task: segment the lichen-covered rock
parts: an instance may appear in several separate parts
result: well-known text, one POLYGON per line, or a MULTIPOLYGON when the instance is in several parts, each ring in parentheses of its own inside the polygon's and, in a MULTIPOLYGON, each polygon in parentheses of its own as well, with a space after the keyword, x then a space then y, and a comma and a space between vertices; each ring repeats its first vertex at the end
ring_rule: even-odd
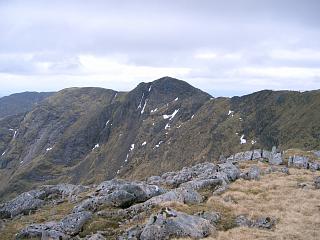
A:
POLYGON ((252 155, 252 160, 256 160, 262 158, 262 150, 260 149, 254 149, 252 155))
POLYGON ((119 240, 139 240, 144 227, 143 225, 137 225, 135 226, 134 226, 126 230, 126 232, 117 239, 119 240))
POLYGON ((45 191, 47 197, 48 196, 54 195, 62 198, 71 198, 83 192, 88 190, 88 187, 87 187, 80 185, 67 184, 63 183, 64 184, 52 185, 46 185, 40 188, 41 190, 45 191))
POLYGON ((275 165, 279 165, 283 163, 283 161, 282 154, 280 153, 272 153, 269 158, 269 160, 268 158, 270 164, 275 165))
POLYGON ((296 155, 292 157, 289 157, 288 164, 288 166, 291 166, 299 168, 308 168, 308 166, 309 158, 304 156, 296 156, 296 155))
POLYGON ((319 158, 320 158, 320 150, 318 151, 314 151, 314 155, 319 158))
POLYGON ((247 151, 245 152, 241 152, 237 153, 234 155, 234 159, 232 160, 237 161, 245 161, 252 160, 253 152, 251 151, 247 151))
POLYGON ((56 240, 65 239, 69 239, 73 236, 79 233, 86 222, 91 218, 92 214, 89 212, 79 212, 81 213, 76 213, 68 215, 59 222, 50 222, 42 224, 34 224, 30 225, 23 229, 17 234, 16 239, 32 238, 43 239, 58 239, 56 240))
POLYGON ((264 173, 267 174, 273 173, 276 172, 280 172, 288 175, 290 174, 289 169, 288 167, 282 167, 280 168, 275 166, 271 166, 265 170, 264 173))
POLYGON ((195 214, 195 215, 205 219, 209 221, 212 225, 215 225, 220 221, 221 217, 220 213, 214 212, 209 212, 201 211, 203 212, 199 212, 195 214))
POLYGON ((269 163, 269 164, 276 165, 281 165, 283 162, 283 158, 282 153, 278 151, 278 150, 274 145, 271 152, 267 150, 262 150, 262 158, 267 159, 269 163))
POLYGON ((2 206, 0 208, 0 218, 10 218, 16 216, 20 214, 28 214, 32 211, 37 209, 42 206, 48 201, 52 199, 63 199, 67 197, 74 196, 86 190, 86 188, 82 186, 75 185, 69 184, 61 184, 57 185, 49 185, 43 186, 38 189, 29 191, 21 194, 12 200, 7 202, 2 206))
POLYGON ((223 180, 221 179, 198 179, 184 183, 181 184, 180 187, 185 188, 191 188, 195 190, 205 190, 203 189, 210 190, 215 190, 215 188, 222 185, 223 184, 223 180))
POLYGON ((149 211, 155 206, 160 205, 166 202, 178 202, 188 204, 198 204, 202 202, 203 200, 202 196, 196 191, 191 188, 177 188, 158 196, 156 196, 142 203, 136 204, 128 208, 121 211, 120 215, 125 215, 127 219, 136 218, 134 217, 139 218, 138 214, 143 213, 145 213, 149 211))
POLYGON ((218 173, 222 173, 221 176, 225 178, 223 179, 227 182, 232 181, 234 181, 239 178, 240 174, 240 172, 239 168, 235 166, 235 165, 230 162, 225 162, 227 163, 219 164, 218 167, 218 173))
POLYGON ((11 218, 20 214, 29 214, 31 210, 32 211, 35 210, 43 205, 44 205, 45 201, 40 198, 45 198, 45 192, 43 191, 37 190, 33 190, 28 192, 23 193, 12 200, 3 204, 3 205, 0 209, 0 218, 11 218))
POLYGON ((56 230, 57 224, 56 222, 47 222, 49 223, 41 224, 34 224, 30 225, 23 229, 16 235, 16 239, 18 240, 23 239, 44 239, 61 240, 65 240, 70 239, 70 237, 59 230, 56 230))
POLYGON ((101 195, 105 195, 109 194, 118 190, 122 190, 127 192, 135 196, 136 200, 136 202, 140 202, 145 201, 150 198, 157 195, 164 193, 165 191, 161 188, 156 185, 147 184, 143 182, 133 181, 130 182, 128 181, 118 179, 114 179, 112 180, 103 182, 96 188, 96 192, 98 192, 100 196, 101 195))
POLYGON ((74 208, 74 212, 86 211, 87 210, 91 211, 95 211, 101 206, 128 207, 134 203, 143 202, 155 196, 165 193, 165 190, 155 185, 150 185, 143 182, 132 182, 116 179, 111 180, 103 182, 96 188, 96 194, 90 198, 84 200, 80 203, 74 208))
POLYGON ((84 200, 80 203, 74 208, 73 212, 90 211, 96 211, 101 206, 123 207, 126 207, 131 205, 135 202, 136 198, 134 195, 123 190, 117 190, 109 194, 101 196, 97 196, 87 199, 84 200))
POLYGON ((91 234, 93 235, 87 236, 83 239, 85 240, 106 240, 106 239, 102 234, 98 233, 94 234, 91 234))
POLYGON ((262 158, 270 160, 269 159, 271 158, 272 152, 271 152, 267 150, 263 149, 262 152, 262 158))
POLYGON ((272 218, 268 217, 261 217, 257 219, 250 219, 243 215, 241 215, 236 218, 235 223, 237 226, 254 228, 271 229, 275 226, 276 222, 276 220, 272 218))
POLYGON ((217 170, 217 166, 212 163, 202 163, 189 167, 185 167, 181 170, 176 172, 169 172, 165 173, 161 176, 153 176, 147 179, 147 182, 150 184, 166 185, 170 187, 176 187, 180 186, 180 184, 196 179, 203 179, 214 178, 214 174, 215 174, 217 170))
POLYGON ((320 170, 320 163, 316 162, 309 162, 309 169, 313 171, 317 171, 320 170))
POLYGON ((148 204, 152 203, 150 204, 156 205, 164 202, 168 202, 173 201, 185 203, 199 203, 203 200, 200 194, 192 189, 190 188, 178 188, 164 194, 154 197, 145 202, 148 204))
POLYGON ((79 233, 84 224, 92 217, 92 213, 87 211, 85 211, 83 212, 75 213, 67 215, 66 217, 61 220, 58 224, 57 229, 59 229, 66 234, 71 235, 71 236, 76 234, 79 233))
POLYGON ((214 227, 210 223, 209 221, 197 216, 188 215, 184 213, 179 212, 166 208, 157 214, 150 217, 149 221, 144 228, 139 239, 144 240, 160 240, 169 239, 173 237, 178 237, 203 238, 207 236, 214 231, 214 227))
POLYGON ((249 171, 241 174, 241 178, 242 178, 246 180, 259 180, 260 178, 261 171, 259 167, 257 166, 252 166, 249 171))

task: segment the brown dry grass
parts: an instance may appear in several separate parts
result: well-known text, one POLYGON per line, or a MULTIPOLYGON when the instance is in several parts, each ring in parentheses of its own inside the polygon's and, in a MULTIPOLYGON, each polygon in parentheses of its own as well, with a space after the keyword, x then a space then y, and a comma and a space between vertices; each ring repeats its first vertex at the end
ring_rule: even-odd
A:
MULTIPOLYGON (((290 175, 286 175, 282 173, 274 173, 262 176, 260 181, 254 181, 238 180, 230 185, 229 190, 222 195, 211 197, 206 204, 208 207, 218 205, 222 205, 227 209, 231 209, 232 215, 246 214, 251 217, 266 216, 275 217, 278 221, 274 230, 270 231, 250 228, 233 228, 226 231, 218 231, 217 236, 206 238, 209 239, 226 240, 235 239, 239 240, 264 239, 275 239, 284 240, 301 239, 316 240, 320 239, 320 190, 315 190, 312 184, 314 177, 320 174, 308 170, 298 169, 290 169, 290 175), (309 186, 303 189, 298 187, 297 184, 302 182, 307 182, 309 186), (227 197, 233 200, 228 202, 222 200, 227 197)), ((260 163, 242 163, 240 167, 244 169, 248 168, 253 164, 257 164, 263 168, 268 164, 260 163)))

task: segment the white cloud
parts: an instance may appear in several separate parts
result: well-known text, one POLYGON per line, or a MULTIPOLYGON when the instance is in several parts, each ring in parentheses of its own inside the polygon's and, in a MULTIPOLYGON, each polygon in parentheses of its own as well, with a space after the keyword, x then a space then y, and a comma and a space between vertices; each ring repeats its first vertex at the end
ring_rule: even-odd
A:
POLYGON ((275 59, 290 60, 305 60, 316 61, 320 61, 320 51, 319 51, 312 49, 304 49, 290 50, 280 49, 276 49, 271 51, 270 56, 275 59))

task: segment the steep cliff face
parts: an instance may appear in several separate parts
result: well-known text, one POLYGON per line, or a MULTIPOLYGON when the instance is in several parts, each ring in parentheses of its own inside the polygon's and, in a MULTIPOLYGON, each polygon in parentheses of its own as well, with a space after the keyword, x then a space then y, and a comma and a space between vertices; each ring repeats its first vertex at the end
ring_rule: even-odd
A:
POLYGON ((206 161, 213 161, 219 159, 220 155, 228 156, 233 153, 256 148, 270 148, 274 145, 284 148, 300 147, 307 150, 320 148, 320 128, 319 124, 320 100, 320 91, 315 91, 302 93, 282 91, 281 92, 263 91, 246 96, 230 98, 213 98, 208 94, 180 80, 165 77, 155 81, 140 84, 130 92, 120 92, 97 88, 75 88, 62 90, 37 105, 26 114, 0 120, 0 150, 4 153, 0 158, 0 194, 6 198, 39 184, 65 182, 91 184, 118 176, 133 179, 138 179, 168 171, 179 169, 184 166, 206 161))

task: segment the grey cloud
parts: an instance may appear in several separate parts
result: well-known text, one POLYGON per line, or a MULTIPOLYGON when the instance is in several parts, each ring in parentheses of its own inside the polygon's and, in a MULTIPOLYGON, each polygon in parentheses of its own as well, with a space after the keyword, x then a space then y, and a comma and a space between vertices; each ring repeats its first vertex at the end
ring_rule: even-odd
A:
MULTIPOLYGON (((278 58, 271 54, 273 50, 299 51, 306 49, 311 52, 320 52, 320 38, 319 23, 320 2, 316 0, 226 0, 222 1, 212 0, 165 0, 159 1, 135 0, 104 0, 37 1, 5 0, 0 2, 0 73, 12 75, 16 82, 21 81, 17 76, 26 75, 23 86, 28 87, 41 85, 43 83, 35 83, 41 75, 48 75, 44 82, 54 90, 71 85, 81 86, 85 85, 102 86, 110 88, 131 86, 147 77, 155 77, 159 74, 142 74, 141 69, 134 72, 131 68, 147 67, 154 68, 182 68, 189 69, 188 74, 177 73, 176 75, 216 95, 223 94, 241 94, 269 87, 299 89, 302 85, 298 82, 291 84, 284 78, 270 77, 266 80, 260 76, 235 75, 236 70, 244 68, 269 68, 274 67, 309 68, 318 69, 318 58, 278 58), (112 59, 119 64, 114 68, 125 68, 122 79, 105 74, 105 78, 117 78, 117 83, 108 80, 102 81, 103 76, 99 76, 92 69, 88 71, 81 61, 82 55, 89 55, 98 58, 112 59), (207 52, 217 54, 217 58, 207 59, 199 59, 194 55, 207 52), (72 81, 58 78, 72 76, 72 81), (240 54, 239 58, 225 57, 240 54), (51 85, 50 81, 59 82, 51 85), (32 58, 24 58, 27 54, 32 58), (281 85, 271 85, 275 82, 281 85)), ((311 88, 319 86, 319 77, 305 79, 311 88)), ((20 90, 14 84, 6 87, 10 92, 20 90)), ((0 83, 7 81, 0 76, 0 83)))

